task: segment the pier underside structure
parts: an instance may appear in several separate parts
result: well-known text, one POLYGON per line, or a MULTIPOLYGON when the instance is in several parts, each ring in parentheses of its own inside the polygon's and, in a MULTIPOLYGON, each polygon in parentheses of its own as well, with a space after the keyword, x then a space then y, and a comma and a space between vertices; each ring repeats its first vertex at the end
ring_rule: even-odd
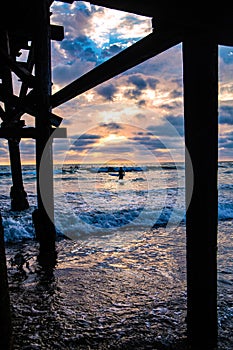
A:
MULTIPOLYGON (((36 143, 37 191, 38 206, 33 215, 36 235, 40 243, 40 261, 42 265, 50 259, 56 259, 55 248, 56 233, 53 218, 53 167, 51 134, 57 129, 61 129, 61 137, 65 135, 65 129, 59 128, 63 118, 52 113, 52 109, 119 74, 182 42, 183 52, 183 70, 185 141, 187 151, 190 157, 186 157, 186 187, 187 209, 186 221, 187 243, 187 334, 191 349, 216 349, 218 332, 217 323, 217 211, 218 204, 217 187, 218 142, 218 45, 233 46, 232 26, 233 20, 228 7, 218 3, 212 3, 210 8, 203 9, 198 2, 188 2, 184 4, 180 2, 169 3, 149 0, 140 1, 136 0, 125 1, 119 0, 91 0, 91 4, 151 17, 153 26, 153 32, 107 61, 75 80, 52 95, 51 88, 51 40, 62 40, 64 36, 64 28, 50 23, 50 10, 53 0, 12 0, 7 2, 0 12, 0 114, 1 120, 0 137, 8 140, 10 162, 12 175, 11 202, 11 210, 26 210, 29 205, 23 183, 20 154, 20 139, 25 138, 34 138, 36 143), (46 175, 47 203, 50 212, 45 208, 41 195, 41 179, 39 173, 42 156, 45 148, 46 175), (27 127, 22 118, 25 113, 35 117, 35 127, 27 127), (19 80, 21 85, 17 95, 13 88, 13 72, 19 80), (191 185, 189 158, 191 160, 194 176, 194 186, 191 185), (21 50, 28 51, 27 61, 20 61, 21 50)), ((63 2, 72 3, 72 0, 63 0, 63 2)), ((0 334, 0 338, 4 339, 4 334, 0 334)), ((4 331, 7 337, 6 326, 4 331)))

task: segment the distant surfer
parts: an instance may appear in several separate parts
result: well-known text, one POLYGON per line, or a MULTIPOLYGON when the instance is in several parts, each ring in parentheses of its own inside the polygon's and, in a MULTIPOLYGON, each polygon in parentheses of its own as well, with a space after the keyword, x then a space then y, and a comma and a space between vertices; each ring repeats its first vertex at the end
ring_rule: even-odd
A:
POLYGON ((125 175, 125 170, 124 172, 123 167, 120 167, 119 170, 119 180, 122 180, 123 179, 125 175))

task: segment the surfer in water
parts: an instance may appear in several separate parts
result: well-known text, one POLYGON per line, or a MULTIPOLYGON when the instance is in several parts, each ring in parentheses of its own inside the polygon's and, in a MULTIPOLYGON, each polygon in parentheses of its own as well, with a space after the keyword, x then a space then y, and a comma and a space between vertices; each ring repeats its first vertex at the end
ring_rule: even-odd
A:
POLYGON ((125 175, 125 170, 124 172, 123 167, 120 167, 119 170, 119 180, 123 179, 125 175))

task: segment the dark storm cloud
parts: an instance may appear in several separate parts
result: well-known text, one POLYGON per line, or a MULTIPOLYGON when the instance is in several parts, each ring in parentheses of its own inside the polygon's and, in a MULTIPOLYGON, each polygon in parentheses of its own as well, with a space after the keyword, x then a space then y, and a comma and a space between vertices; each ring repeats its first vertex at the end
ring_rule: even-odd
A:
POLYGON ((138 90, 142 90, 146 88, 147 84, 146 81, 137 75, 133 75, 128 78, 128 83, 133 84, 138 90))
POLYGON ((147 85, 146 81, 139 76, 135 75, 133 75, 128 78, 128 82, 136 86, 137 89, 141 90, 145 89, 147 85))
POLYGON ((166 103, 164 104, 163 104, 159 107, 166 110, 167 111, 171 111, 177 107, 172 104, 174 103, 166 103))
POLYGON ((165 110, 170 111, 174 110, 179 107, 180 107, 180 103, 179 103, 176 101, 175 101, 171 103, 162 104, 160 107, 165 110))
POLYGON ((167 118, 166 118, 169 122, 170 123, 175 127, 181 136, 185 135, 184 134, 184 117, 182 116, 173 116, 169 115, 171 116, 167 116, 167 118))
POLYGON ((174 98, 178 98, 183 96, 183 91, 179 90, 173 90, 171 93, 171 97, 174 98))
POLYGON ((142 93, 140 89, 130 89, 128 90, 124 93, 125 97, 132 99, 134 99, 138 98, 141 94, 142 93))
POLYGON ((114 131, 118 130, 123 129, 121 125, 117 123, 113 122, 109 123, 100 123, 100 126, 105 128, 110 131, 114 131))
POLYGON ((225 134, 220 137, 219 138, 219 146, 222 148, 231 148, 229 149, 233 148, 233 132, 230 132, 225 134))
POLYGON ((77 137, 73 137, 71 138, 76 140, 71 144, 69 150, 80 151, 92 148, 95 143, 101 138, 99 135, 88 134, 84 134, 76 138, 77 137))
POLYGON ((233 141, 229 142, 231 141, 224 141, 226 142, 221 142, 220 145, 221 148, 230 149, 232 149, 233 147, 233 141))
POLYGON ((163 123, 160 125, 151 125, 147 127, 148 131, 149 131, 158 136, 178 137, 176 136, 178 136, 175 131, 176 130, 177 131, 179 135, 183 136, 184 134, 184 120, 183 116, 175 116, 169 115, 171 116, 167 116, 163 123), (175 128, 175 130, 171 127, 169 127, 169 123, 170 124, 175 128))
POLYGON ((219 116, 219 123, 222 124, 226 124, 233 125, 233 107, 231 106, 229 106, 225 105, 227 106, 222 106, 220 107, 219 116))
POLYGON ((113 84, 109 84, 105 86, 101 86, 97 88, 96 87, 96 91, 99 95, 103 96, 106 100, 108 100, 112 101, 115 93, 117 92, 117 88, 113 84))
POLYGON ((144 79, 137 75, 131 75, 133 76, 129 76, 128 80, 126 81, 130 84, 134 86, 134 88, 130 88, 125 92, 125 96, 131 99, 136 99, 141 95, 143 90, 147 87, 147 83, 144 79))
MULTIPOLYGON (((148 87, 151 89, 155 90, 157 85, 159 82, 159 80, 154 78, 149 77, 151 78, 144 79, 138 75, 132 74, 134 75, 129 76, 128 80, 127 81, 129 84, 134 86, 134 88, 129 87, 127 91, 126 91, 124 95, 129 98, 132 99, 136 99, 140 97, 143 91, 144 90, 148 87)), ((142 99, 144 100, 139 100, 138 103, 139 106, 143 106, 146 105, 146 100, 142 99)))
POLYGON ((150 78, 146 79, 146 81, 148 85, 151 89, 155 89, 157 85, 159 82, 159 80, 154 78, 150 78))
POLYGON ((100 139, 100 136, 99 135, 91 134, 83 134, 79 136, 77 140, 77 141, 82 140, 87 140, 85 139, 92 140, 100 139))
MULTIPOLYGON (((66 52, 66 64, 70 65, 74 63, 77 58, 82 61, 91 62, 95 62, 95 65, 99 64, 103 59, 103 58, 100 59, 101 54, 103 51, 103 47, 99 48, 95 41, 90 38, 86 33, 86 29, 91 26, 92 17, 97 13, 104 13, 104 9, 100 7, 93 6, 89 7, 83 2, 79 1, 71 6, 66 4, 58 6, 54 5, 54 12, 55 20, 61 21, 65 29, 65 37, 59 44, 61 49, 66 52)), ((57 55, 62 54, 57 51, 57 55)))
MULTIPOLYGON (((59 43, 56 45, 60 45, 60 49, 64 50, 66 55, 66 61, 65 65, 72 65, 77 58, 82 61, 90 62, 94 62, 96 66, 102 63, 106 60, 115 55, 134 42, 138 41, 141 37, 133 37, 129 34, 129 37, 123 37, 121 31, 114 27, 114 21, 108 35, 106 35, 106 41, 100 46, 98 43, 91 39, 86 30, 89 28, 94 31, 93 24, 93 19, 98 12, 98 16, 105 13, 106 9, 92 5, 88 5, 84 2, 78 1, 71 6, 66 4, 60 5, 53 4, 53 18, 64 26, 65 30, 65 38, 59 43)), ((145 20, 141 18, 138 18, 134 15, 126 15, 124 21, 122 21, 122 25, 130 29, 129 33, 131 33, 133 26, 141 24, 145 20)), ((63 53, 53 47, 57 54, 62 58, 63 53)))
POLYGON ((166 148, 162 142, 156 137, 152 134, 150 133, 138 132, 135 136, 130 138, 130 140, 134 142, 139 143, 145 147, 147 149, 151 150, 162 149, 166 148))
POLYGON ((69 54, 70 60, 78 58, 82 61, 86 61, 97 62, 98 58, 97 54, 98 50, 95 42, 86 36, 84 35, 80 35, 73 39, 65 39, 61 42, 60 47, 64 50, 69 52, 69 54))
POLYGON ((114 45, 111 45, 103 49, 99 57, 100 57, 100 61, 104 61, 109 58, 117 54, 121 51, 122 51, 122 45, 112 44, 114 45))
POLYGON ((141 107, 146 105, 146 100, 139 100, 137 103, 138 106, 141 107))

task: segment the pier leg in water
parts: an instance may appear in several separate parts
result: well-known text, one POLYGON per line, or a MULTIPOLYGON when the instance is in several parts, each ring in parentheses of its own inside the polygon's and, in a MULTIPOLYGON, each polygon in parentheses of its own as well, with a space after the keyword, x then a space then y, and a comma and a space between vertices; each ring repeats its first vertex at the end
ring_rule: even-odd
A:
POLYGON ((7 271, 5 251, 4 236, 4 231, 2 223, 2 218, 0 213, 0 349, 8 350, 13 349, 12 344, 12 331, 11 314, 10 301, 8 283, 7 271))
MULTIPOLYGON (((21 138, 9 138, 8 141, 12 178, 13 185, 11 189, 11 209, 15 211, 21 211, 27 209, 29 206, 26 193, 24 190, 23 184, 21 164, 19 144, 21 138)), ((5 115, 3 123, 2 122, 1 127, 5 128, 9 127, 16 128, 22 128, 25 124, 23 120, 17 120, 11 117, 14 110, 9 98, 4 101, 5 115)), ((7 92, 7 96, 13 96, 14 92, 12 78, 12 74, 10 69, 8 65, 0 61, 2 69, 1 76, 1 85, 3 90, 7 92)), ((7 53, 11 56, 9 38, 7 31, 0 31, 0 40, 1 44, 7 53)))
POLYGON ((21 165, 20 152, 19 145, 20 139, 19 139, 12 138, 8 140, 8 145, 9 149, 10 159, 12 178, 13 185, 11 188, 10 197, 11 195, 11 209, 14 211, 21 211, 25 210, 29 208, 29 204, 27 198, 27 194, 25 190, 24 189, 23 182, 21 165))
POLYGON ((56 232, 54 222, 54 204, 53 181, 53 162, 52 151, 53 153, 52 142, 50 141, 51 129, 51 125, 49 119, 49 114, 51 110, 50 102, 51 90, 51 61, 50 22, 50 15, 49 2, 46 0, 35 0, 36 19, 35 44, 35 74, 36 82, 35 91, 37 111, 35 124, 37 133, 36 144, 36 157, 37 179, 37 196, 38 208, 34 213, 33 218, 37 237, 40 244, 40 250, 38 258, 39 264, 44 268, 54 267, 56 263, 56 250, 55 246, 56 232))
POLYGON ((43 208, 34 210, 32 216, 36 234, 36 239, 39 241, 40 245, 38 257, 38 263, 44 270, 48 271, 52 271, 56 265, 57 261, 57 255, 55 243, 56 236, 55 229, 53 224, 49 218, 46 212, 43 211, 43 208))
POLYGON ((184 87, 184 103, 185 137, 186 149, 189 153, 191 164, 186 151, 186 194, 187 204, 186 223, 187 245, 187 327, 188 339, 192 350, 217 350, 218 330, 217 307, 217 241, 218 207, 217 179, 218 165, 218 47, 211 33, 202 29, 187 32, 183 45, 184 87), (191 165, 193 170, 193 187, 191 183, 191 165))

